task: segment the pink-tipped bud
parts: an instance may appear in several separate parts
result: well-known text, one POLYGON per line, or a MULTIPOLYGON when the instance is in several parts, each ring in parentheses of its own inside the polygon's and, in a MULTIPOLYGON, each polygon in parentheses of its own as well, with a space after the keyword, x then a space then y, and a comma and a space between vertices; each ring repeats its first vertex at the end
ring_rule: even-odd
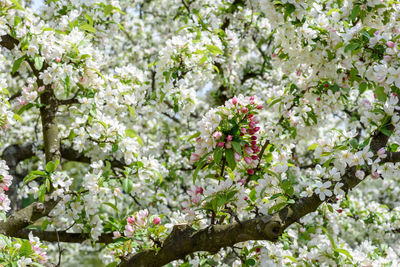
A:
POLYGON ((153 224, 156 225, 160 224, 161 220, 159 217, 155 217, 153 220, 153 224))
POLYGON ((239 162, 240 161, 242 157, 239 153, 235 152, 234 154, 234 158, 236 162, 239 162))
POLYGON ((241 133, 244 134, 248 131, 247 130, 246 128, 241 128, 241 133))
POLYGON ((244 156, 244 160, 247 164, 251 164, 252 163, 252 159, 246 156, 245 158, 244 156))
POLYGON ((217 140, 218 139, 221 137, 222 137, 222 132, 218 131, 217 131, 215 132, 214 132, 212 136, 217 140))
POLYGON ((263 106, 262 105, 258 105, 257 108, 258 109, 263 109, 263 106))
POLYGON ((252 154, 253 152, 252 148, 248 147, 246 147, 245 150, 246 154, 252 154))
POLYGON ((237 182, 241 184, 241 186, 242 186, 247 182, 243 179, 239 179, 237 182))
POLYGON ((386 43, 389 48, 394 48, 395 44, 394 42, 390 41, 389 41, 386 43))
POLYGON ((249 175, 254 175, 254 173, 255 173, 253 169, 248 169, 247 171, 249 175))
POLYGON ((238 101, 236 97, 234 97, 232 98, 232 102, 235 106, 238 102, 238 101))
POLYGON ((42 86, 38 87, 38 92, 43 92, 45 90, 45 86, 42 86))
POLYGON ((248 108, 246 107, 242 107, 241 110, 242 113, 247 113, 248 112, 248 108))
POLYGON ((117 239, 117 238, 121 237, 121 233, 118 231, 114 231, 113 234, 113 239, 117 239))
POLYGON ((250 99, 251 101, 254 100, 254 96, 251 96, 250 99))
POLYGON ((127 221, 129 224, 134 224, 135 222, 135 217, 129 217, 128 216, 127 221))
POLYGON ((230 140, 229 142, 227 142, 226 141, 225 146, 227 149, 231 149, 232 147, 230 140))
POLYGON ((260 127, 255 127, 253 130, 256 132, 260 130, 260 127))
POLYGON ((257 142, 256 140, 252 140, 251 143, 252 146, 256 146, 257 142))
POLYGON ((380 176, 380 174, 376 171, 372 174, 372 178, 374 179, 378 179, 380 176))
POLYGON ((233 139, 232 135, 228 135, 226 139, 228 141, 232 141, 232 137, 233 139))
POLYGON ((384 61, 386 62, 390 62, 391 60, 391 56, 387 55, 386 54, 383 58, 384 61))
POLYGON ((57 57, 56 56, 55 61, 58 63, 62 62, 61 61, 61 59, 57 57))
POLYGON ((248 114, 247 116, 250 121, 253 117, 255 115, 253 114, 248 114))
POLYGON ((256 155, 252 155, 251 157, 253 160, 257 160, 260 158, 256 155))
POLYGON ((251 139, 254 140, 252 141, 257 140, 257 136, 251 136, 251 139))
POLYGON ((382 158, 382 159, 387 157, 386 151, 384 147, 383 147, 381 148, 377 151, 377 153, 378 157, 382 158))
POLYGON ((195 194, 203 194, 203 188, 201 187, 196 187, 195 194))
POLYGON ((224 147, 225 144, 222 142, 220 142, 216 145, 219 147, 224 147))
POLYGON ((254 128, 256 125, 257 124, 253 121, 252 120, 249 124, 250 129, 251 128, 254 128))
POLYGON ((200 155, 196 154, 197 153, 192 153, 190 159, 190 163, 193 164, 193 163, 198 161, 200 159, 200 155))

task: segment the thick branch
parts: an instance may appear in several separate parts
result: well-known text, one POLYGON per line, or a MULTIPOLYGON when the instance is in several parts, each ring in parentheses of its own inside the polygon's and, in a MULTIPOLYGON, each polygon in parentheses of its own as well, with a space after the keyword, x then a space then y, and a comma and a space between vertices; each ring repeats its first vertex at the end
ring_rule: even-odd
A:
MULTIPOLYGON (((44 231, 33 229, 22 229, 13 236, 15 237, 27 239, 30 232, 32 232, 33 236, 37 237, 43 241, 54 242, 58 242, 77 243, 81 243, 86 240, 90 239, 90 235, 85 233, 70 233, 63 231, 56 232, 54 231, 44 231), (58 237, 56 236, 58 232, 58 237)), ((114 242, 112 234, 102 234, 96 242, 99 243, 103 243, 108 244, 114 242)))

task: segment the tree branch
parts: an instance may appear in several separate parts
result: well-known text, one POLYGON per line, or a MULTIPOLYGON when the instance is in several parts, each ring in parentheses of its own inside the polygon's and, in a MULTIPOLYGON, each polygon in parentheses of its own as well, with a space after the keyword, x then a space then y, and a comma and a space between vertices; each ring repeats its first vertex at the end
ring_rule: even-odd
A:
MULTIPOLYGON (((63 231, 44 231, 33 229, 22 229, 13 236, 19 238, 27 239, 30 232, 36 237, 40 238, 40 240, 51 242, 57 242, 59 239, 59 242, 74 243, 81 243, 86 240, 90 239, 90 235, 85 233, 70 233, 63 231), (56 237, 58 232, 58 238, 56 237)), ((108 244, 114 242, 113 238, 113 234, 109 233, 103 233, 95 243, 103 243, 108 244)))

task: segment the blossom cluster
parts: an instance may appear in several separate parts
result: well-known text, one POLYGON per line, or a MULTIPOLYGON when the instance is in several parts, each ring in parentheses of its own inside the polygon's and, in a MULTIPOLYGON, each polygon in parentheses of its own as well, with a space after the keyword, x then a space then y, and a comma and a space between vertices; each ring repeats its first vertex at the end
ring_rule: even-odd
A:
MULTIPOLYGON (((4 214, 10 210, 10 200, 6 194, 5 192, 8 191, 8 190, 12 183, 13 178, 8 172, 9 168, 4 160, 0 160, 0 212, 4 214)), ((2 216, 0 219, 4 218, 2 216)))

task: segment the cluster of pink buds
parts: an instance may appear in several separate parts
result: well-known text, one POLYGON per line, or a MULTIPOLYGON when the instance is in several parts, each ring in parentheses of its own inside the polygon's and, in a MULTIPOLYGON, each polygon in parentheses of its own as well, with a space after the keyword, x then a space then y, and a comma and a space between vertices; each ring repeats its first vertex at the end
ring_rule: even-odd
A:
MULTIPOLYGON (((147 220, 149 213, 147 209, 143 209, 145 210, 141 210, 138 212, 133 216, 131 216, 127 217, 126 221, 127 223, 125 227, 124 234, 127 237, 132 237, 137 228, 141 228, 145 226, 148 220, 147 220)), ((157 217, 154 217, 152 222, 155 226, 161 223, 161 221, 160 217, 156 216, 157 217)), ((121 236, 120 232, 116 231, 114 232, 113 233, 114 237, 112 238, 118 238, 121 236)))
MULTIPOLYGON (((149 214, 147 209, 143 210, 141 210, 134 216, 130 216, 126 219, 127 223, 127 224, 125 227, 124 235, 127 237, 132 237, 134 232, 135 232, 135 227, 142 227, 145 225, 146 219, 147 218, 149 214)), ((114 235, 115 237, 115 232, 114 235)))

